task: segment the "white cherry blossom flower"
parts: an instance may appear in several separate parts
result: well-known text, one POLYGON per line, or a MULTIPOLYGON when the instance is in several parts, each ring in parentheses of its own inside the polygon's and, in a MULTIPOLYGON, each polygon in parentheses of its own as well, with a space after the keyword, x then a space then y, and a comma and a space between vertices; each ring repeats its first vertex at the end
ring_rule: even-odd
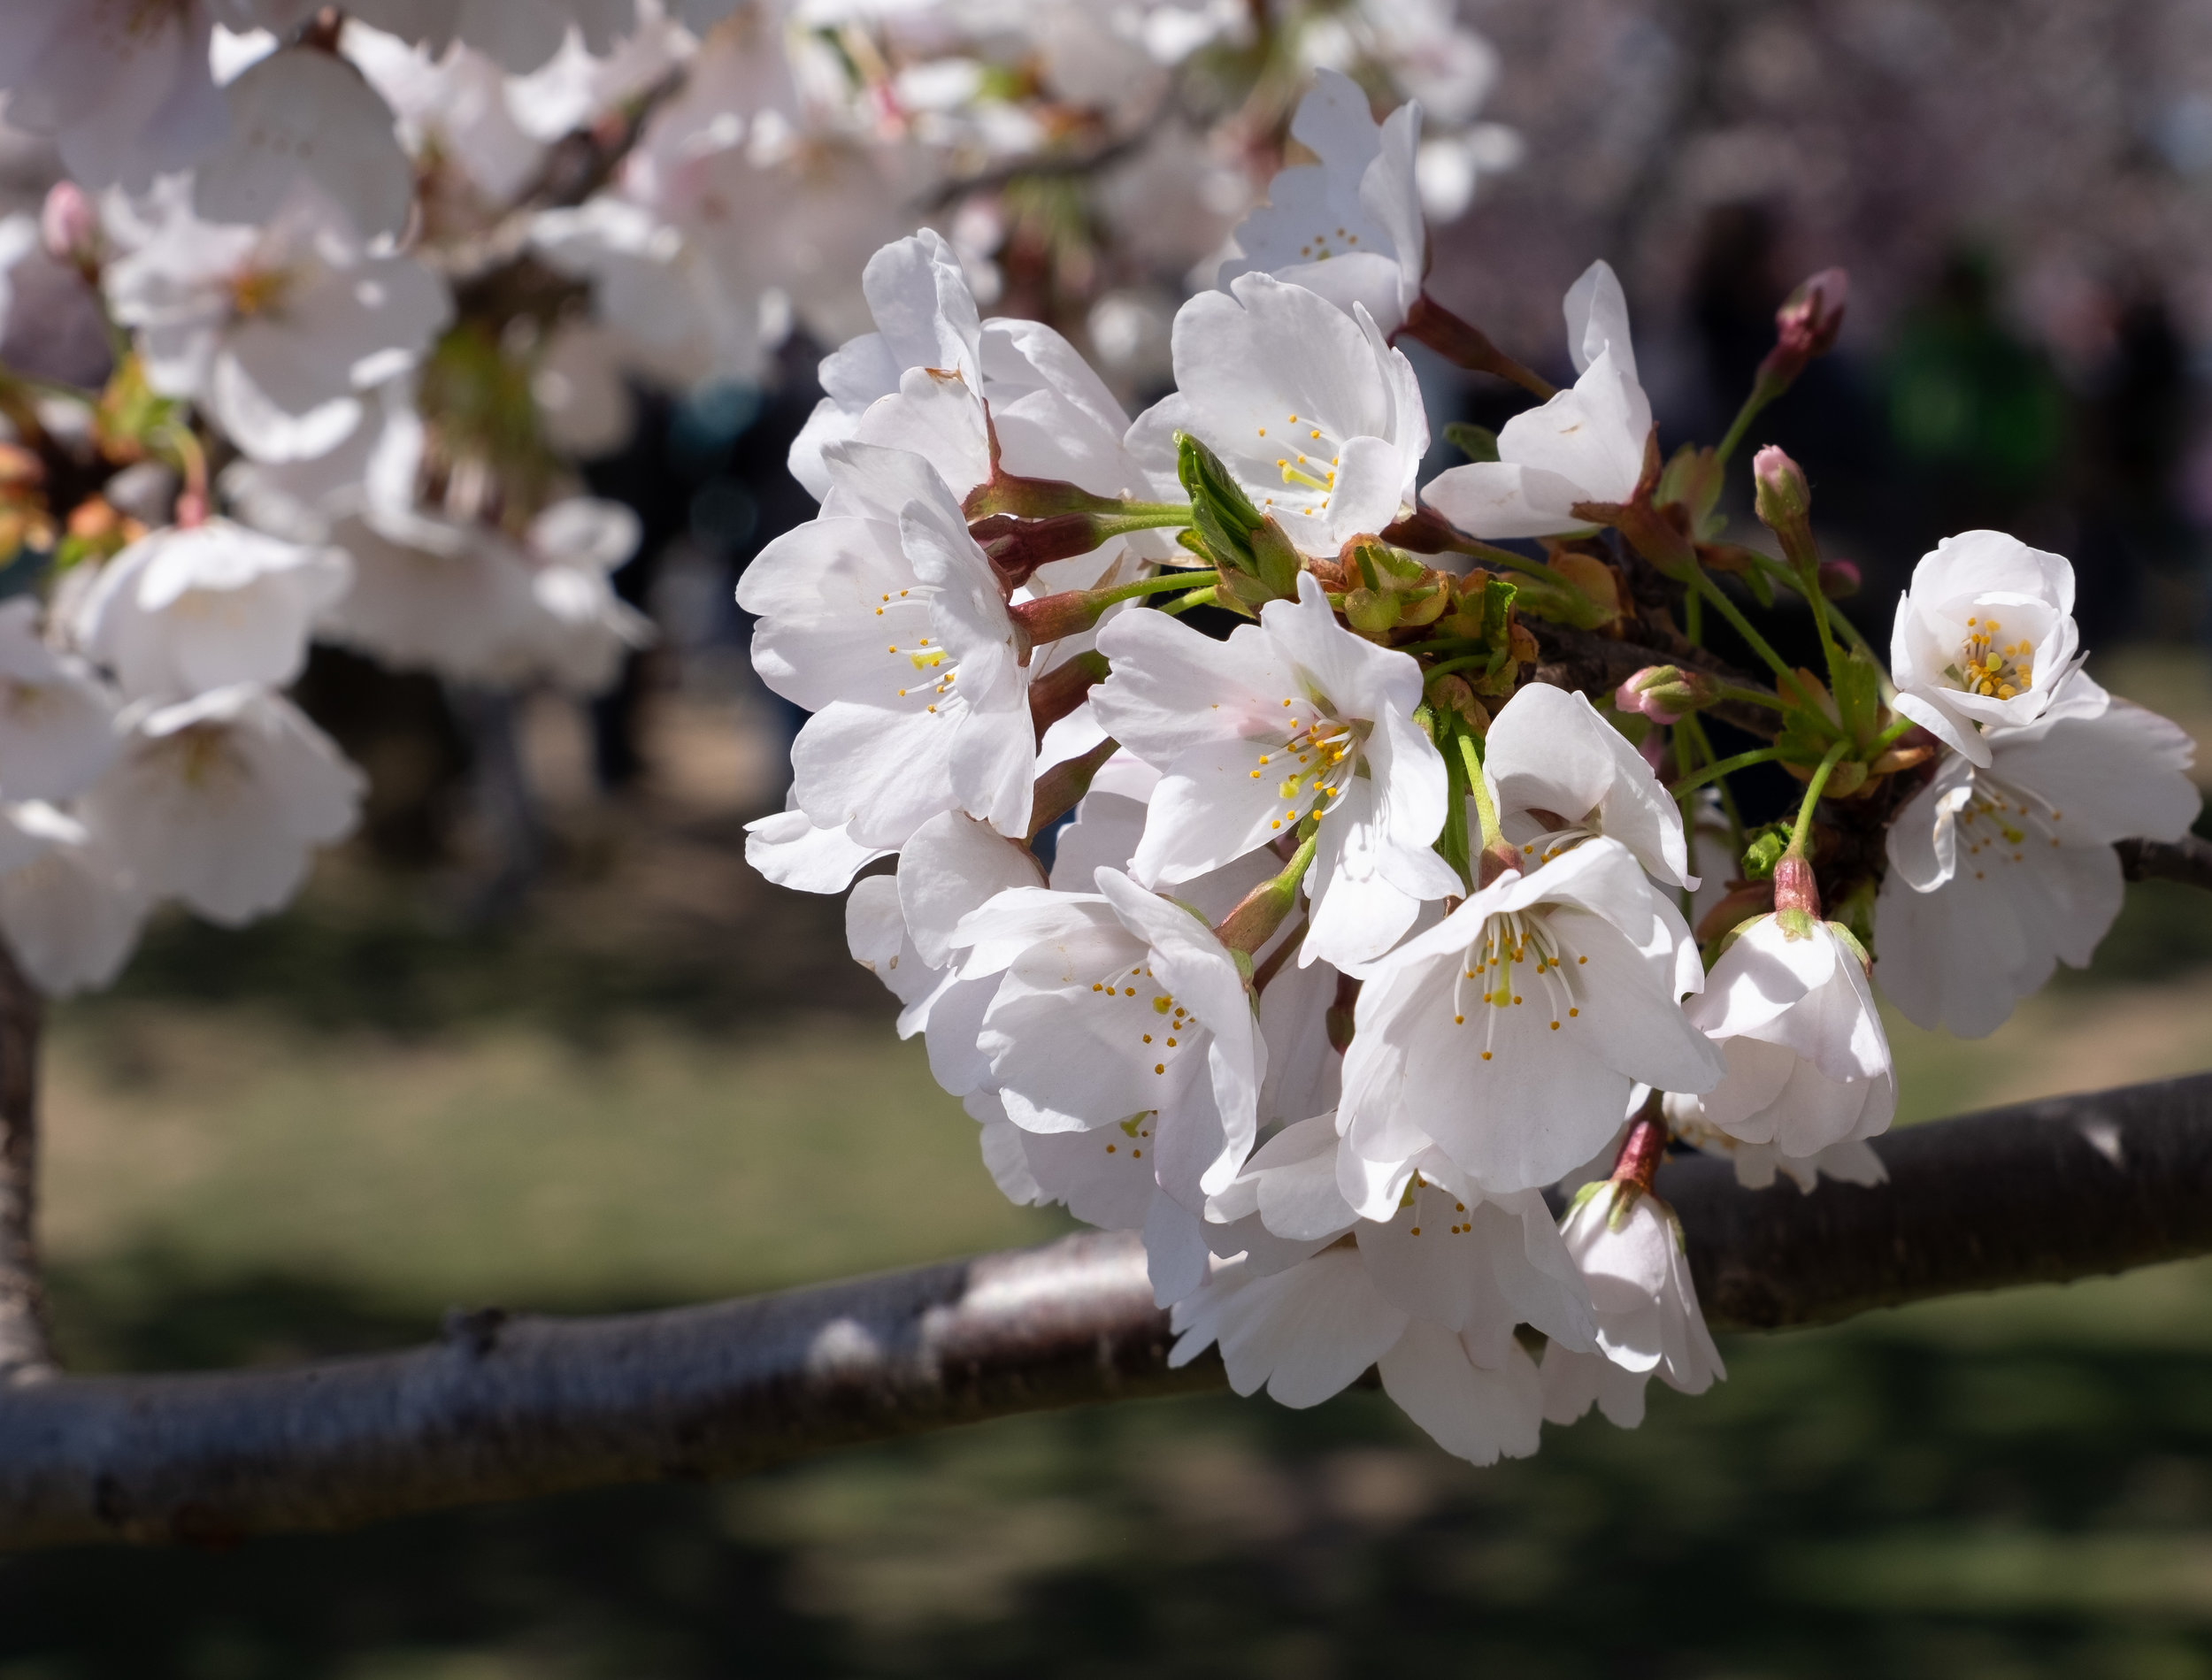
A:
POLYGON ((85 796, 80 807, 83 820, 129 871, 150 900, 173 895, 211 921, 235 926, 286 903, 304 878, 311 851, 349 832, 357 817, 365 779, 322 733, 284 697, 257 685, 242 683, 169 706, 135 708, 122 758, 85 796))
POLYGON ((496 61, 457 42, 441 55, 349 18, 341 34, 341 49, 398 119, 398 134, 410 157, 461 172, 488 205, 509 203, 542 168, 545 146, 523 124, 511 100, 509 78, 496 61))
POLYGON ((511 73, 526 74, 545 65, 562 48, 571 30, 577 30, 586 49, 603 55, 635 23, 635 0, 365 0, 348 8, 378 27, 441 54, 457 41, 491 57, 511 73))
POLYGON ((1176 432, 1187 432, 1211 448, 1257 508, 1274 518, 1302 552, 1333 556, 1351 536, 1378 533, 1413 509, 1417 472, 1428 444, 1428 427, 1417 380, 1403 355, 1388 346, 1362 303, 1348 314, 1317 294, 1256 272, 1236 278, 1227 292, 1200 293, 1179 310, 1171 335, 1177 391, 1137 418, 1127 441, 1131 454, 1161 483, 1173 480, 1176 432))
POLYGON ((113 980, 134 947, 147 906, 134 879, 108 845, 75 817, 43 802, 23 802, 0 807, 0 937, 33 985, 50 998, 103 988, 113 980))
POLYGON ((1900 809, 1886 836, 1890 866, 1875 902, 1876 976, 1886 993, 1915 1024, 1977 1038, 1996 1030, 2019 1000, 2041 987, 2060 961, 2085 967, 2120 909, 2124 885, 2112 841, 2131 837, 2173 840, 2189 832, 2201 800, 2188 775, 2194 743, 2168 719, 2107 695, 2084 674, 2075 675, 2036 725, 1991 730, 1977 738, 1990 761, 1982 767, 1962 755, 1945 756, 1932 781, 1900 809))
POLYGON ((2072 567, 2062 556, 2037 550, 2001 532, 1973 531, 1944 539, 1919 562, 1893 622, 1890 665, 1898 693, 1893 706, 1980 767, 1990 765, 1992 746, 1984 731, 2036 722, 2078 664, 2072 567))
POLYGON ((363 421, 363 393, 411 366, 451 315, 444 283, 410 257, 371 255, 340 210, 310 186, 300 185, 261 226, 202 222, 166 185, 150 203, 136 247, 107 268, 103 280, 117 319, 137 330, 149 381, 157 392, 198 401, 241 448, 261 460, 293 460, 319 455, 341 443, 363 421))
POLYGON ((1686 1101, 1707 1125, 1748 1145, 1773 1145, 1781 1156, 1806 1160, 1833 1146, 1867 1139, 1886 1130, 1895 1112, 1895 1071, 1862 952, 1839 925, 1795 910, 1762 916, 1738 934, 1713 967, 1704 991, 1685 1005, 1689 1021, 1720 1046, 1728 1072, 1714 1089, 1686 1101))
POLYGON ((1644 1382, 1654 1373, 1683 1393, 1701 1393, 1726 1372, 1703 1318, 1690 1274, 1680 1221, 1663 1199, 1632 1185, 1608 1180, 1584 1192, 1562 1224, 1565 1242, 1589 1287, 1596 1315, 1598 1351, 1587 1354, 1557 1343, 1546 1351, 1542 1373, 1545 1416, 1555 1423, 1573 1423, 1596 1400, 1612 1423, 1632 1428, 1642 1421, 1644 1382))
POLYGON ((820 362, 819 379, 825 394, 790 449, 789 471, 818 501, 829 492, 830 474, 822 453, 826 445, 856 435, 862 418, 872 403, 900 390, 902 376, 912 370, 933 369, 962 374, 971 390, 980 390, 982 372, 979 321, 976 303, 956 254, 936 230, 926 228, 877 250, 864 270, 863 287, 878 330, 850 340, 820 362))
POLYGON ((216 8, 199 0, 150 7, 137 0, 73 0, 68 4, 24 4, 0 8, 0 83, 7 91, 8 122, 17 129, 53 137, 67 175, 87 188, 145 186, 157 173, 186 167, 221 141, 229 127, 226 109, 210 73, 210 43, 216 8))
POLYGON ((1718 1051, 1686 1021, 1678 1000, 1686 977, 1681 952, 1688 930, 1617 840, 1589 840, 1525 874, 1508 873, 1378 963, 1358 999, 1356 1033, 1345 1062, 1341 1120, 1353 1155, 1393 1170, 1369 1183, 1348 1178, 1346 1191, 1371 1218, 1394 1201, 1415 1158, 1433 1145, 1488 1194, 1548 1185, 1586 1159, 1617 1128, 1630 1087, 1639 1081, 1691 1093, 1710 1090, 1724 1071, 1718 1051))
POLYGON ((1497 433, 1498 460, 1455 466, 1440 474, 1421 492, 1427 504, 1459 529, 1486 540, 1528 538, 1583 529, 1589 523, 1571 511, 1578 502, 1625 502, 1640 478, 1652 423, 1651 405, 1639 380, 1624 293, 1610 266, 1601 260, 1586 271, 1566 295, 1564 311, 1577 383, 1541 406, 1513 416, 1497 433))
MULTIPOLYGON (((1029 1133, 1079 1135, 1095 1154, 1141 1161, 1168 1205, 1148 1200, 1143 1222, 1156 1293, 1164 1304, 1188 1293, 1203 1275, 1206 1252, 1201 1214, 1207 1194, 1226 1185, 1251 1148, 1265 1053, 1238 963, 1191 911, 1144 891, 1118 871, 1099 868, 1094 894, 1029 889, 1003 892, 958 925, 951 943, 966 953, 960 972, 966 981, 1002 973, 979 1040, 1008 1117, 1029 1133)), ((1095 1163, 1110 1176, 1123 1162, 1095 1163)))
POLYGON ((1887 1181, 1887 1170, 1881 1158, 1865 1139, 1847 1139, 1803 1156, 1789 1155, 1774 1143, 1747 1143, 1704 1122, 1700 1098, 1669 1095, 1664 1100, 1664 1113, 1677 1138, 1702 1152, 1719 1155, 1730 1160, 1740 1186, 1756 1191, 1770 1188, 1780 1175, 1791 1178, 1801 1193, 1811 1194, 1823 1175, 1841 1183, 1870 1187, 1887 1181))
POLYGON ((39 609, 35 600, 20 596, 0 603, 0 795, 13 800, 68 798, 91 784, 107 767, 119 751, 114 698, 80 659, 50 648, 39 633, 39 609))
POLYGON ((257 224, 275 217, 303 182, 330 199, 362 235, 398 237, 404 230, 415 197, 415 174, 396 136, 393 110, 353 65, 333 54, 310 46, 274 50, 243 70, 222 91, 230 116, 230 134, 196 172, 193 197, 196 214, 214 224, 257 224))
POLYGON ((1222 265, 1222 285, 1248 272, 1264 272, 1325 296, 1349 314, 1355 303, 1363 304, 1385 335, 1397 331, 1421 289, 1427 241, 1415 170, 1422 117, 1418 103, 1402 106, 1379 126, 1372 119, 1366 92, 1340 71, 1323 68, 1296 111, 1291 134, 1317 156, 1319 163, 1284 168, 1270 182, 1268 203, 1252 212, 1234 233, 1240 257, 1222 265))
POLYGON ((128 698, 176 700, 237 683, 287 684, 303 669, 311 625, 349 587, 353 570, 346 554, 334 548, 295 544, 219 518, 189 527, 165 527, 148 534, 111 560, 77 606, 71 626, 74 641, 89 656, 112 671, 128 698))
POLYGON ((738 602, 759 618, 753 646, 756 667, 775 692, 815 712, 794 745, 794 799, 818 825, 842 828, 860 845, 895 848, 939 811, 964 809, 1015 838, 1026 834, 1036 745, 1017 632, 990 565, 944 483, 920 456, 854 441, 829 446, 833 495, 823 516, 775 541, 746 569, 738 602))
POLYGON ((1326 1114, 1291 1127, 1269 1141, 1210 1207, 1234 1219, 1208 1225, 1209 1241, 1235 1256, 1175 1308, 1171 1365, 1180 1366, 1217 1342, 1234 1390, 1247 1395, 1261 1389, 1292 1408, 1317 1405, 1375 1365, 1391 1398, 1448 1450, 1479 1464, 1535 1451, 1542 1402, 1536 1369, 1513 1336, 1514 1324, 1533 1316, 1576 1346, 1594 1346, 1589 1302, 1540 1196, 1532 1193, 1499 1206, 1425 1182, 1412 1187, 1387 1223, 1357 1220, 1334 1188, 1335 1127, 1326 1114))
POLYGON ((1483 770, 1494 797, 1502 834, 1528 857, 1550 856, 1586 838, 1603 834, 1623 842, 1652 877, 1668 886, 1696 887, 1699 880, 1686 872, 1689 859, 1679 809, 1637 749, 1600 716, 1584 694, 1533 682, 1520 688, 1497 714, 1484 741, 1483 770))
POLYGON ((1104 730, 1164 772, 1132 868, 1138 879, 1168 886, 1202 874, 1318 818, 1317 848, 1310 879, 1311 923, 1301 957, 1347 966, 1377 957, 1409 928, 1423 902, 1463 891, 1465 884, 1430 848, 1444 822, 1448 787, 1442 758, 1412 716, 1421 699, 1421 672, 1410 656, 1369 643, 1339 624, 1313 574, 1301 573, 1297 602, 1269 602, 1257 625, 1238 626, 1225 644, 1156 611, 1125 613, 1101 630, 1099 646, 1113 663, 1112 675, 1092 696, 1092 707, 1104 730))

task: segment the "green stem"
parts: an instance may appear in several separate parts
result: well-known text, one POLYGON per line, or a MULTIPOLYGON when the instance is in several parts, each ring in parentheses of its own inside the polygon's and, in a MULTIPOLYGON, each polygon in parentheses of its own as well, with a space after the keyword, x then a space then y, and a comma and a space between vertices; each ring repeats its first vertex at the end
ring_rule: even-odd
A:
POLYGON ((1758 705, 1778 710, 1788 710, 1786 704, 1775 694, 1752 688, 1725 684, 1718 685, 1717 692, 1722 700, 1758 705))
POLYGON ((1787 677, 1793 675, 1792 670, 1745 617, 1723 590, 1701 567, 1692 573, 1695 585, 1706 595, 1757 655, 1779 676, 1787 677))
POLYGON ((1708 763, 1694 774, 1683 777, 1671 786, 1670 792, 1677 795, 1710 781, 1763 763, 1770 762, 1783 756, 1781 748, 1769 747, 1747 751, 1720 761, 1708 763))
POLYGON ((1486 850, 1501 841, 1502 837, 1497 811, 1484 775, 1480 754, 1471 735, 1461 734, 1456 739, 1468 771, 1471 794, 1475 802, 1481 831, 1482 849, 1486 850))
POLYGON ((1715 452, 1717 464, 1724 467, 1744 436, 1753 420, 1772 399, 1755 387, 1746 399, 1715 452))
POLYGON ((1494 656, 1489 653, 1478 653, 1442 661, 1427 668, 1425 674, 1431 678, 1455 672, 1463 669, 1480 667, 1486 668, 1494 656))
POLYGON ((1215 604, 1218 599, 1217 588, 1210 586, 1197 590, 1165 604, 1158 610, 1171 615, 1179 614, 1194 608, 1215 604))
POLYGON ((1395 650, 1418 656, 1429 654, 1456 654, 1466 651, 1488 649, 1489 644, 1480 638, 1437 638, 1427 641, 1402 645, 1395 650))
POLYGON ((1195 579, 1211 575, 1201 570, 1164 573, 1094 592, 1091 598, 1098 605, 1102 607, 1141 595, 1191 587, 1195 579))
POLYGON ((1899 715, 1892 725, 1878 734, 1868 748, 1870 756, 1877 755, 1885 750, 1915 726, 1915 720, 1908 717, 1899 715))
POLYGON ((1684 636, 1692 646, 1701 646, 1703 631, 1702 621, 1702 595, 1694 590, 1687 595, 1685 604, 1684 623, 1684 636))
POLYGON ((1813 812, 1834 767, 1849 749, 1850 742, 1839 740, 1833 743, 1815 771, 1808 786, 1793 830, 1791 844, 1786 855, 1803 857, 1813 812))
MULTIPOLYGON (((1717 787, 1724 811, 1729 820, 1732 855, 1740 858, 1744 847, 1744 826, 1732 791, 1724 777, 1718 779, 1717 787)), ((1693 733, 1701 761, 1709 764, 1715 762, 1716 756, 1700 719, 1694 713, 1684 717, 1681 726, 1693 733)))

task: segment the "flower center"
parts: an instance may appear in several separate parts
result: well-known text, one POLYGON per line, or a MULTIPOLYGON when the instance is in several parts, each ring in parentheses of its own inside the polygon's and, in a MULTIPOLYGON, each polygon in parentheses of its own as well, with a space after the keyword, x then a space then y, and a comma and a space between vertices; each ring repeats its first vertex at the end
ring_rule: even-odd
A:
POLYGON ((1272 831, 1293 827, 1308 817, 1325 815, 1362 768, 1363 740, 1371 726, 1363 723, 1340 720, 1317 712, 1279 746, 1261 755, 1249 777, 1263 781, 1272 772, 1280 776, 1276 792, 1285 809, 1270 823, 1272 831))
POLYGON ((1968 633, 1955 662, 1944 671, 1963 692, 2008 701, 2032 685, 2032 643, 2024 637, 2013 643, 2004 643, 2000 622, 1993 618, 1970 617, 1967 620, 1968 633))
POLYGON ((1484 1062, 1494 1059, 1494 1032, 1503 1010, 1524 1005, 1528 993, 1534 993, 1548 1009, 1550 1031, 1560 1031, 1563 1021, 1580 1016, 1578 995, 1567 970, 1585 964, 1587 959, 1567 949, 1540 909, 1498 913, 1486 919, 1475 941, 1467 948, 1451 995, 1455 1025, 1466 1024, 1471 982, 1480 984, 1471 1001, 1491 1007, 1484 1012, 1484 1062))
MULTIPOLYGON (((1317 503, 1302 495, 1291 498, 1295 510, 1314 515, 1327 510, 1341 456, 1341 443, 1316 418, 1290 412, 1283 428, 1258 427, 1259 437, 1267 439, 1271 430, 1280 452, 1274 462, 1286 489, 1317 495, 1317 503)), ((1263 512, 1274 507, 1277 499, 1270 495, 1263 500, 1263 512)))
POLYGON ((232 275, 230 285, 233 315, 239 319, 249 319, 280 309, 291 283, 291 275, 282 268, 245 268, 232 275))
MULTIPOLYGON (((924 635, 907 641, 899 641, 895 621, 885 650, 892 663, 897 698, 924 697, 927 713, 935 714, 940 710, 935 702, 951 694, 957 673, 947 652, 933 636, 924 635)), ((889 614, 919 626, 928 623, 926 602, 936 590, 924 586, 892 593, 880 593, 872 615, 880 618, 889 614)))
POLYGON ((1200 1024, 1171 995, 1158 986, 1148 966, 1141 964, 1124 971, 1118 969, 1090 986, 1095 1001, 1112 1008, 1118 1018, 1110 1030, 1114 1040, 1133 1034, 1138 1059, 1150 1058, 1154 1075, 1164 1076, 1179 1052, 1191 1048, 1200 1024))
POLYGON ((1974 776, 1969 797, 1956 813, 1957 837, 1962 845, 1962 864, 1971 863, 1976 880, 1985 879, 1988 866, 2024 863, 2030 850, 2062 848, 2062 812, 2040 796, 1983 771, 1974 776))

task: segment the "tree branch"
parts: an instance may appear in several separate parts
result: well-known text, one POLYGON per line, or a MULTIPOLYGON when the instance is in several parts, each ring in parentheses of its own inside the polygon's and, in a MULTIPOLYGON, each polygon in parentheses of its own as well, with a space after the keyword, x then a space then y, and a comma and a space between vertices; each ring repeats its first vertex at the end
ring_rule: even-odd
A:
POLYGON ((4 945, 0 945, 0 1387, 40 1380, 52 1371, 35 1235, 37 1139, 37 1062, 44 1001, 21 972, 4 945))
POLYGON ((2192 833, 2174 843, 2136 839, 2119 841, 2116 844, 2127 880, 2165 879, 2212 890, 2212 842, 2192 833))
MULTIPOLYGON (((595 1320, 456 1315, 438 1344, 405 1353, 277 1370, 209 1375, 63 1378, 0 1393, 0 1544, 20 1547, 119 1540, 226 1540, 250 1533, 347 1526, 407 1513, 620 1482, 729 1475, 829 1447, 1066 1405, 1220 1386, 1217 1360, 1169 1372, 1167 1316, 1154 1308, 1136 1237, 1090 1234, 1021 1251, 709 1306, 595 1320)), ((1721 1329, 1814 1323, 1949 1293, 2076 1277, 2212 1251, 2212 1074, 2043 1102, 1903 1131, 1878 1141, 1892 1180, 1880 1187, 1740 1192, 1726 1162, 1691 1157, 1669 1162, 1659 1185, 1681 1211, 1707 1315, 1721 1329)))

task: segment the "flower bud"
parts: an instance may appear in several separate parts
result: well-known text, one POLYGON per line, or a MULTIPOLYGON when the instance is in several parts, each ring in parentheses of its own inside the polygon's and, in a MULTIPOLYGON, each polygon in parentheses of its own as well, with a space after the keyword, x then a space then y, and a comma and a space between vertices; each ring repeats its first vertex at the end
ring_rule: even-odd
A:
POLYGON ((1818 571, 1819 587, 1824 597, 1830 600, 1847 599, 1860 592, 1863 580, 1860 567, 1847 560, 1823 561, 1818 571))
POLYGON ((1778 347, 1809 360, 1832 350, 1840 330, 1847 301, 1849 287, 1847 272, 1839 266, 1820 271, 1801 284, 1777 311, 1778 347))
POLYGON ((99 231, 96 214, 87 196, 73 180, 62 180, 51 188, 41 210, 40 225, 42 245, 48 256, 58 261, 83 269, 96 265, 99 231))
POLYGON ((1757 451, 1753 462, 1755 487, 1755 507, 1758 518, 1776 533, 1787 560, 1800 568, 1818 564, 1809 523, 1810 491, 1802 471, 1789 455, 1778 447, 1768 446, 1757 451))
POLYGON ((1673 725, 1683 716, 1715 703, 1720 697, 1715 679, 1701 671, 1667 665, 1647 667, 1624 680, 1615 692, 1615 702, 1620 710, 1641 714, 1657 724, 1673 725))
POLYGON ((1756 388, 1763 401, 1770 401, 1788 388, 1809 361, 1832 349, 1843 321, 1848 290, 1847 272, 1839 267, 1820 271, 1795 289, 1776 312, 1777 342, 1759 367, 1756 388))

